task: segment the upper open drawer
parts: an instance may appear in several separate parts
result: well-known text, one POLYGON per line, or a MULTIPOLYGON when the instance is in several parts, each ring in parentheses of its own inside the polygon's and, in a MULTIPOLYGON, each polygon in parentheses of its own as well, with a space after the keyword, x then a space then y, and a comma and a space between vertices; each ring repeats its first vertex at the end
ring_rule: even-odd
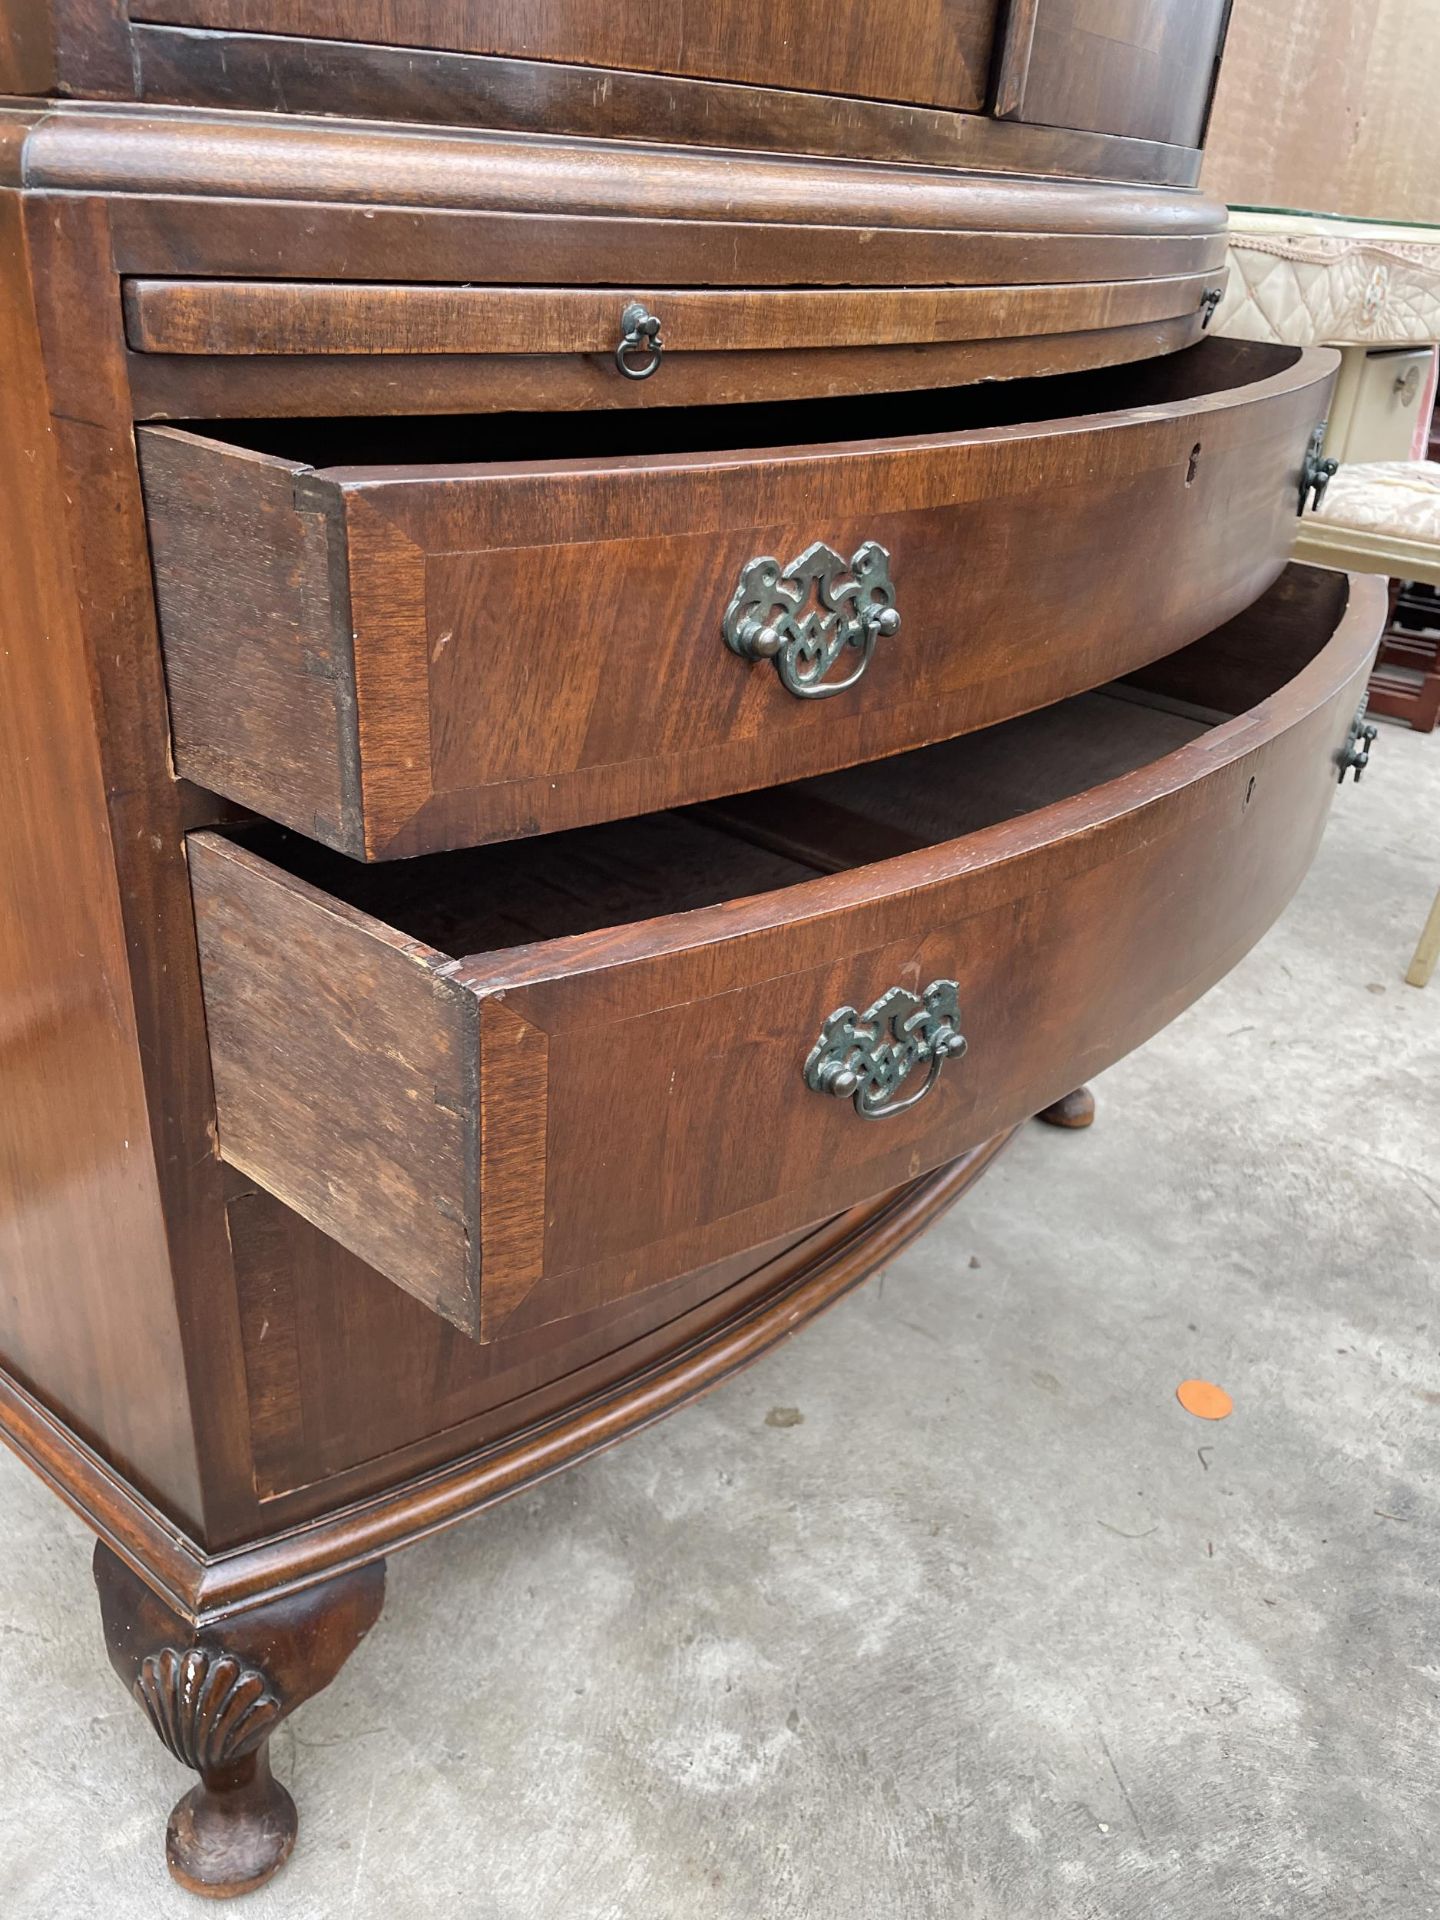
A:
POLYGON ((1094 685, 1181 646, 1250 602, 1283 566, 1293 536, 1305 450, 1328 401, 1334 355, 1221 340, 1136 370, 879 399, 570 418, 289 422, 201 431, 146 427, 139 436, 179 772, 356 857, 383 858, 542 832, 805 775, 974 729, 1094 685))

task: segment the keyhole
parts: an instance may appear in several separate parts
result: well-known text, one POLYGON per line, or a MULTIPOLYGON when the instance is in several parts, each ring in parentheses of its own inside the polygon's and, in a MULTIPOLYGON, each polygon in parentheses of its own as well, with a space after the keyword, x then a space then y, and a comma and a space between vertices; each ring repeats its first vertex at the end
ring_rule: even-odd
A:
POLYGON ((1197 442, 1191 449, 1185 480, 1185 484, 1188 488, 1194 482, 1201 452, 1201 443, 1197 442))

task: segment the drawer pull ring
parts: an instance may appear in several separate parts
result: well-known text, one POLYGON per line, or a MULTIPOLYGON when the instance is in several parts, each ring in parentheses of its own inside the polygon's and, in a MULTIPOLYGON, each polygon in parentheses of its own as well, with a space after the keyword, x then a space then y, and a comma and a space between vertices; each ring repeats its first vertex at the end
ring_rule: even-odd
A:
POLYGON ((869 664, 877 638, 893 636, 901 627, 886 549, 873 541, 862 544, 849 563, 823 542, 816 542, 783 569, 774 557, 757 557, 747 562, 724 618, 724 637, 731 650, 750 661, 773 660, 782 685, 798 698, 825 698, 855 685, 869 664), (859 655, 851 672, 832 680, 825 678, 842 655, 859 655))
POLYGON ((1339 463, 1337 459, 1321 457, 1328 423, 1322 421, 1313 431, 1301 466, 1297 515, 1303 515, 1308 503, 1318 509, 1323 500, 1330 481, 1338 470, 1339 463))
POLYGON ((1223 296, 1223 287, 1212 287, 1203 293, 1200 303, 1200 309, 1202 314, 1201 325, 1202 330, 1208 329, 1223 296))
POLYGON ((620 373, 629 379, 640 380, 650 377, 659 366, 663 352, 663 344, 660 338, 661 321, 638 302, 630 302, 621 314, 622 337, 615 351, 615 363, 620 373), (631 364, 631 355, 647 356, 638 364, 631 364))
POLYGON ((851 1098, 861 1118, 883 1118, 914 1106, 932 1087, 946 1059, 962 1056, 968 1043, 959 1029, 959 992, 957 982, 941 979, 932 983, 921 997, 902 987, 891 988, 862 1014, 847 1005, 831 1013, 804 1065, 804 1078, 809 1088, 839 1098, 851 1098), (920 1085, 902 1097, 894 1097, 921 1064, 928 1066, 920 1085))

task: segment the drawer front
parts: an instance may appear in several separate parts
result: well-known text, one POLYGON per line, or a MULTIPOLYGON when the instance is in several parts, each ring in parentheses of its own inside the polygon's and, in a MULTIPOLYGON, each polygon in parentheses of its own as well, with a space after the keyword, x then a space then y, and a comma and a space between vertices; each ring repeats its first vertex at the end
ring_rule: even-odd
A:
POLYGON ((447 960, 216 835, 192 838, 192 867, 223 1153, 250 1176, 475 1337, 565 1318, 625 1297, 900 1184, 1024 1118, 1144 1040, 1233 966, 1285 903, 1307 867, 1336 784, 1336 758, 1357 705, 1384 607, 1377 583, 1359 582, 1348 605, 1331 575, 1310 574, 1302 614, 1339 624, 1306 668, 1262 704, 1128 775, 976 834, 726 905, 460 961, 447 960))
POLYGON ((655 400, 666 397, 668 368, 687 355, 931 345, 1104 331, 1202 314, 1206 292, 1225 278, 1220 235, 1114 241, 1087 256, 1083 240, 1049 256, 1026 235, 1009 260, 1003 242, 989 243, 995 263, 1029 269, 1023 281, 936 288, 838 287, 707 289, 401 286, 133 278, 125 286, 127 341, 137 353, 188 356, 604 356, 621 378, 652 379, 655 400), (1056 283, 1068 266, 1075 278, 1056 283))
POLYGON ((1418 456, 1413 449, 1418 429, 1426 422, 1436 349, 1427 346, 1412 352, 1365 353, 1356 372, 1352 407, 1340 447, 1330 446, 1348 464, 1407 460, 1418 456))
MULTIPOLYGON (((1225 280, 1224 210, 1191 194, 1072 181, 1056 186, 956 168, 900 168, 635 147, 507 141, 457 134, 367 136, 330 125, 304 135, 324 218, 300 203, 244 207, 258 157, 250 146, 177 130, 184 158, 141 151, 129 163, 151 193, 167 186, 186 210, 119 239, 131 378, 139 416, 165 418, 555 410, 727 404, 1026 377, 1122 363, 1178 350, 1202 337, 1209 294, 1225 280), (242 201, 217 222, 195 191, 242 201), (638 340, 617 355, 625 336, 658 328, 657 353, 638 340)), ((108 155, 126 129, 91 129, 94 149, 108 155)))
MULTIPOLYGON (((165 428, 140 432, 178 769, 188 777, 357 857, 389 858, 554 830, 818 772, 974 729, 1077 692, 1186 644, 1248 604, 1281 570, 1293 538, 1300 461, 1328 396, 1333 356, 1314 352, 1266 379, 1122 413, 904 440, 471 468, 314 471, 165 428)), ((1268 351, 1213 342, 1239 368, 1268 351)))
POLYGON ((552 0, 519 8, 470 0, 243 0, 144 0, 143 19, 157 23, 442 49, 811 90, 976 110, 984 103, 996 0, 765 0, 730 0, 725 6, 621 7, 595 5, 595 0, 552 0))

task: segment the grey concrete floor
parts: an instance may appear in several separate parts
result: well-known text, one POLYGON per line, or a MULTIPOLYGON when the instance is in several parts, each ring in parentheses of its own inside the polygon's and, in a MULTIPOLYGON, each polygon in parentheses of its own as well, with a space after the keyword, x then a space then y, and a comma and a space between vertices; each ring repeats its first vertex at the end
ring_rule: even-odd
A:
MULTIPOLYGON (((948 1220, 819 1324, 692 1410, 393 1565, 386 1616, 339 1681, 277 1737, 276 1758, 302 1809, 301 1841, 287 1873, 243 1908, 249 1920, 460 1915, 469 1920, 1170 1920, 1440 1916, 1440 1750, 1436 1445, 1440 1422, 1440 981, 1421 994, 1400 979, 1440 871, 1440 740, 1386 729, 1365 784, 1344 790, 1314 873, 1281 924, 1226 984, 1098 1084, 1100 1119, 1088 1135, 1033 1128, 948 1220), (1218 1380, 1235 1396, 1234 1416, 1210 1426, 1181 1411, 1173 1389, 1190 1374, 1218 1380)), ((112 1679, 100 1648, 84 1531, 7 1455, 0 1464, 0 1905, 4 1920, 128 1920, 198 1911, 165 1877, 160 1836, 185 1780, 112 1679)))

